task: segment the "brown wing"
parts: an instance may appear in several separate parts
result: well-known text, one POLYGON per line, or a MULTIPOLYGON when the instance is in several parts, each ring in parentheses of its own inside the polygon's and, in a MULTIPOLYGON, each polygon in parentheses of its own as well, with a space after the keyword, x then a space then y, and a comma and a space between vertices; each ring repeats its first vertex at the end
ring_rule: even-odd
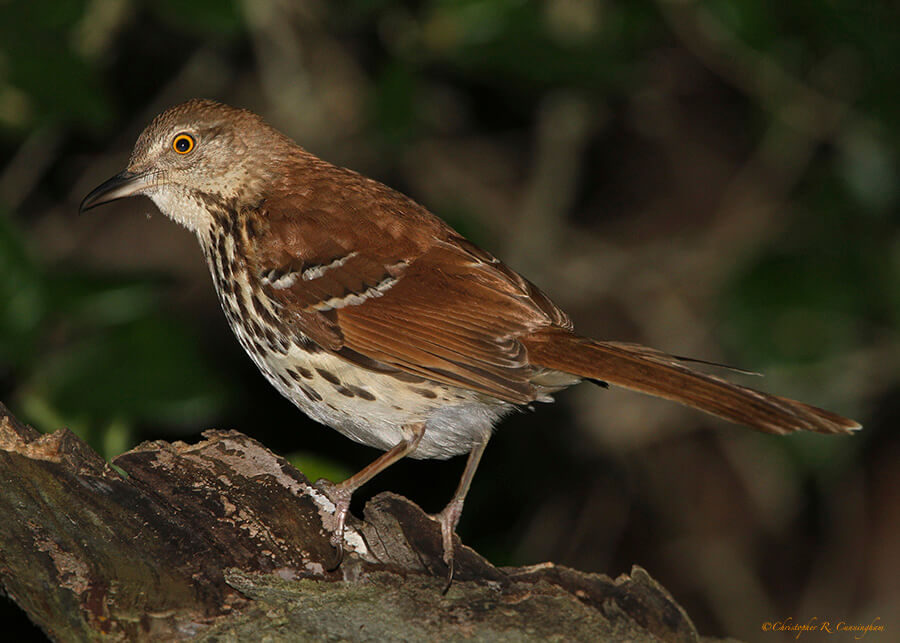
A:
POLYGON ((553 320, 533 302, 530 283, 513 280, 494 263, 486 263, 467 252, 461 239, 449 239, 435 244, 410 264, 403 278, 381 297, 359 305, 341 308, 336 315, 347 345, 372 358, 435 380, 461 385, 506 400, 521 403, 534 400, 535 390, 529 381, 534 372, 520 339, 522 335, 551 324, 553 320))
POLYGON ((330 194, 327 209, 315 209, 309 195, 294 195, 266 203, 260 211, 248 214, 254 222, 246 240, 251 247, 249 267, 261 278, 265 295, 307 335, 324 347, 368 367, 392 369, 479 391, 516 404, 532 401, 537 393, 529 380, 534 373, 519 337, 546 326, 572 327, 567 317, 534 286, 485 252, 466 241, 414 202, 374 182, 366 182, 365 188, 330 194))

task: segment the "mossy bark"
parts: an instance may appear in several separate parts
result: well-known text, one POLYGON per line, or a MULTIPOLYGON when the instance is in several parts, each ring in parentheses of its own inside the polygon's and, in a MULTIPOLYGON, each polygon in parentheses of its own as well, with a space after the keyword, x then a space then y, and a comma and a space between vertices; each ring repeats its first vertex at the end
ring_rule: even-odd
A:
POLYGON ((67 429, 44 435, 19 422, 0 404, 0 587, 54 640, 334 640, 639 640, 698 641, 694 625, 673 598, 640 567, 616 579, 576 571, 549 563, 525 568, 497 568, 458 541, 455 581, 446 595, 439 529, 418 507, 400 496, 382 493, 366 504, 364 521, 352 519, 346 533, 343 564, 331 570, 336 555, 329 543, 330 501, 295 468, 249 437, 233 431, 208 431, 198 444, 150 442, 116 458, 112 467, 67 429))

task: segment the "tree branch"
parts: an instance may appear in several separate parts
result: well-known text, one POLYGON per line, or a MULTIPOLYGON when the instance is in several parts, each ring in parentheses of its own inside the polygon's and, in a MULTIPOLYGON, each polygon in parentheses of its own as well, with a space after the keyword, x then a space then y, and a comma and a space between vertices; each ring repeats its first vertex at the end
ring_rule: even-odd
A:
POLYGON ((366 504, 364 521, 353 519, 347 529, 344 561, 337 570, 327 571, 336 557, 322 519, 329 517, 330 501, 295 468, 251 438, 234 431, 207 431, 199 444, 149 442, 121 455, 110 465, 67 429, 44 435, 18 421, 0 405, 0 585, 53 640, 213 640, 337 638, 344 640, 376 639, 513 638, 517 640, 573 639, 697 641, 699 636, 689 618, 667 592, 638 567, 615 580, 546 563, 530 567, 496 568, 470 548, 457 544, 456 580, 447 595, 441 594, 444 577, 439 527, 415 505, 394 494, 381 494, 366 504))

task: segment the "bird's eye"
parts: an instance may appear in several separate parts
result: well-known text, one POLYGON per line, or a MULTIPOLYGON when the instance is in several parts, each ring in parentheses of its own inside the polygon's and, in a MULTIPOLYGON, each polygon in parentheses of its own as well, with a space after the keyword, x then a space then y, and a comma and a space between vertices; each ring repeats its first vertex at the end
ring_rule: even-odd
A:
POLYGON ((190 153, 195 148, 195 140, 191 135, 184 133, 180 133, 175 136, 172 143, 172 147, 177 153, 182 155, 190 153))

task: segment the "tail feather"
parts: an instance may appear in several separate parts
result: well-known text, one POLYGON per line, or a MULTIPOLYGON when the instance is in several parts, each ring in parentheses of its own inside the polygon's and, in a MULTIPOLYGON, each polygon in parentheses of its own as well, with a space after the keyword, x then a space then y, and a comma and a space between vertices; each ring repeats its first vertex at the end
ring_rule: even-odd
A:
POLYGON ((862 426, 852 420, 819 408, 731 383, 723 379, 693 370, 681 363, 681 359, 639 345, 597 341, 581 337, 561 329, 541 331, 523 339, 531 363, 588 379, 597 380, 675 401, 737 423, 769 433, 781 434, 802 430, 831 434, 843 434, 858 430, 862 426))

